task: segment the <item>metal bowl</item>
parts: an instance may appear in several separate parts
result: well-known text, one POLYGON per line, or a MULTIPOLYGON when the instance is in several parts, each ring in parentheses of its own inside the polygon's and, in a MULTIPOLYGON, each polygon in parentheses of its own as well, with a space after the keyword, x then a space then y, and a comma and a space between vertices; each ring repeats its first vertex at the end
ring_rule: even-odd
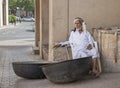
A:
POLYGON ((88 73, 91 68, 91 57, 87 57, 83 58, 79 58, 77 59, 64 61, 60 62, 47 65, 43 66, 42 65, 42 69, 44 73, 48 80, 52 81, 50 82, 59 83, 66 83, 75 81, 82 78, 83 77, 88 74, 88 73))
POLYGON ((42 70, 41 66, 51 64, 47 62, 30 61, 25 61, 23 62, 12 62, 13 68, 13 69, 16 74, 17 75, 24 78, 31 79, 39 79, 46 78, 42 70))

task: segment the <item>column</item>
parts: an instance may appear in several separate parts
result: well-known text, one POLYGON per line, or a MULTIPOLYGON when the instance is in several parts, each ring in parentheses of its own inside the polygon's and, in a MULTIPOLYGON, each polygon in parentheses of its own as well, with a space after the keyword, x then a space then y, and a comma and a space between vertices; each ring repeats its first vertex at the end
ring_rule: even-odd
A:
POLYGON ((68 24, 69 26, 68 21, 68 13, 69 15, 68 10, 68 0, 49 0, 49 61, 53 61, 57 59, 61 60, 62 59, 66 59, 66 53, 65 49, 61 48, 57 49, 53 49, 53 47, 55 44, 55 43, 68 40, 67 38, 68 32, 68 26, 69 28, 68 24))
POLYGON ((2 10, 3 6, 2 8, 3 4, 2 6, 3 2, 3 0, 0 0, 0 26, 3 26, 3 8, 2 10))
POLYGON ((40 52, 39 53, 39 49, 40 35, 40 1, 39 0, 35 0, 35 46, 33 48, 34 54, 39 54, 40 52))
POLYGON ((8 0, 3 0, 3 25, 8 25, 8 0))
POLYGON ((41 32, 40 37, 41 42, 40 40, 41 47, 42 57, 42 58, 46 60, 48 60, 48 53, 49 47, 48 49, 49 43, 49 0, 41 0, 41 4, 42 2, 41 7, 41 11, 40 9, 41 13, 41 27, 40 34, 41 32))
POLYGON ((40 39, 40 0, 35 0, 35 46, 38 47, 40 39))

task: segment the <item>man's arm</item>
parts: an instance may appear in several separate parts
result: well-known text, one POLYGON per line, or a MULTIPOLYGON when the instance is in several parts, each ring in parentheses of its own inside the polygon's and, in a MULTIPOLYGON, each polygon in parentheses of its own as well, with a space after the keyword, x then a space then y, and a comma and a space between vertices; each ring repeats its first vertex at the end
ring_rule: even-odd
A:
POLYGON ((73 34, 73 30, 70 34, 69 40, 64 42, 61 42, 53 46, 55 47, 52 48, 64 47, 66 46, 70 46, 70 44, 73 40, 73 36, 72 38, 73 34))
POLYGON ((69 44, 69 41, 64 41, 66 42, 61 42, 55 45, 54 45, 53 49, 54 48, 62 47, 69 46, 70 42, 69 44))
POLYGON ((89 43, 87 47, 88 50, 91 50, 93 46, 94 42, 94 40, 90 33, 88 31, 87 34, 89 43))

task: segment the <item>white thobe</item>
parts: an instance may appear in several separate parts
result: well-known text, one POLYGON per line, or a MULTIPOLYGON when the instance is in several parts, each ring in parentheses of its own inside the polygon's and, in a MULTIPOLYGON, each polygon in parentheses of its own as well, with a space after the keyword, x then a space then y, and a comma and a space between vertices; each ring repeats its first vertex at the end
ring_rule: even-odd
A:
POLYGON ((63 43, 63 45, 66 44, 70 44, 70 45, 72 49, 72 55, 73 59, 75 59, 83 57, 92 56, 92 58, 97 58, 99 55, 97 49, 94 47, 93 46, 94 41, 91 35, 88 31, 83 31, 81 34, 80 32, 76 30, 75 33, 73 30, 71 33, 69 39, 69 41, 63 43), (92 49, 90 50, 87 49, 87 47, 90 43, 92 45, 92 49))

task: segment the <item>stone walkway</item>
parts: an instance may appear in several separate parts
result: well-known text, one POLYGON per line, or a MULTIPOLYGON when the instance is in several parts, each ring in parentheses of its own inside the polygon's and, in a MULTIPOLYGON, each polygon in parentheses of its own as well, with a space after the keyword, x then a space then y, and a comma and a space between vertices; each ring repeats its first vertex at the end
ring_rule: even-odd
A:
POLYGON ((12 66, 12 62, 17 61, 33 61, 41 59, 38 57, 40 56, 34 55, 33 56, 32 47, 33 45, 34 47, 34 32, 32 32, 32 26, 29 26, 33 24, 31 23, 22 23, 24 24, 20 24, 17 26, 11 26, 11 25, 0 30, 0 84, 1 88, 16 88, 15 84, 18 79, 21 79, 17 76, 16 76, 13 70, 12 66))
POLYGON ((18 25, 14 28, 10 29, 0 30, 0 87, 3 88, 120 88, 120 73, 103 73, 100 78, 92 79, 86 79, 77 81, 72 83, 66 84, 55 84, 46 79, 36 80, 30 80, 19 77, 16 75, 15 74, 12 67, 12 62, 17 61, 36 61, 41 60, 38 55, 33 55, 32 48, 32 47, 34 44, 34 32, 29 31, 27 30, 31 30, 32 26, 31 25, 30 27, 31 23, 23 23, 19 25, 18 25))
POLYGON ((38 57, 33 55, 32 54, 32 50, 30 46, 3 46, 1 47, 0 48, 0 79, 1 87, 4 88, 17 88, 15 87, 14 87, 16 80, 20 79, 18 78, 20 77, 16 76, 14 72, 13 73, 12 62, 17 61, 30 61, 37 60, 38 57))

